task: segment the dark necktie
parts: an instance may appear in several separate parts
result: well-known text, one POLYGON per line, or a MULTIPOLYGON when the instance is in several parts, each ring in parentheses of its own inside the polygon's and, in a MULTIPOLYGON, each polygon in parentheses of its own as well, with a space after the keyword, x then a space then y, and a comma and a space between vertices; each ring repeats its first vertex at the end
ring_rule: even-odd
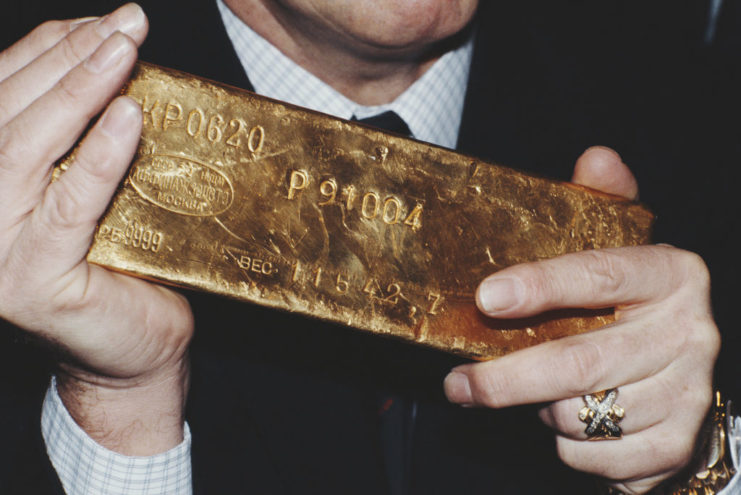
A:
MULTIPOLYGON (((385 466, 390 488, 391 495, 404 495, 409 494, 411 470, 411 460, 414 428, 416 419, 417 403, 411 398, 402 396, 386 390, 379 390, 378 397, 378 416, 380 428, 380 442, 383 453, 385 466)), ((351 118, 355 121, 412 138, 412 133, 403 119, 393 111, 388 111, 372 117, 361 119, 351 118)))
POLYGON ((402 135, 411 137, 413 135, 405 122, 399 115, 392 111, 387 111, 381 114, 367 118, 359 119, 353 116, 351 120, 392 132, 402 135))

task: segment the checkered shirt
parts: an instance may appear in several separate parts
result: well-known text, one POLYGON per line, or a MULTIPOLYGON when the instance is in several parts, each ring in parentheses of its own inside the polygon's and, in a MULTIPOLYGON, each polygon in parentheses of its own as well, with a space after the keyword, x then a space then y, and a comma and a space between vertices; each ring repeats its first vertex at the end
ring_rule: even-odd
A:
POLYGON ((255 90, 259 94, 346 119, 353 117, 362 119, 380 114, 390 110, 396 112, 405 122, 416 139, 450 148, 456 147, 461 120, 473 48, 472 38, 458 48, 443 55, 416 81, 391 103, 378 106, 363 106, 352 101, 315 76, 298 65, 241 21, 221 0, 217 0, 227 32, 255 90))
POLYGON ((57 392, 55 379, 53 378, 43 403, 41 429, 49 457, 58 474, 65 492, 69 495, 141 495, 168 494, 187 495, 192 493, 190 453, 191 436, 187 423, 184 428, 184 440, 179 445, 164 453, 145 457, 134 457, 118 454, 99 445, 81 429, 67 411, 57 392))

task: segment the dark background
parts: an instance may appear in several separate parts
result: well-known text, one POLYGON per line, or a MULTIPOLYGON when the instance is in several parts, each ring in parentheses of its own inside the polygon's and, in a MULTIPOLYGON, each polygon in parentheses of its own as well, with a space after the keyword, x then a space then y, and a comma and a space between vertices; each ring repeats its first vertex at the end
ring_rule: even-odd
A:
MULTIPOLYGON (((508 1, 482 0, 481 46, 486 46, 486 61, 477 50, 469 95, 487 93, 487 98, 467 106, 460 148, 465 151, 507 165, 566 180, 579 153, 595 143, 616 148, 638 176, 642 200, 658 215, 654 238, 701 254, 711 269, 715 318, 723 336, 723 348, 716 374, 719 388, 741 402, 738 362, 741 357, 741 339, 737 331, 739 203, 739 56, 741 49, 738 2, 726 0, 713 41, 706 41, 708 1, 508 1)), ((252 375, 264 374, 280 382, 282 373, 324 378, 352 389, 365 381, 368 368, 356 364, 369 356, 365 349, 379 345, 389 360, 385 379, 426 390, 435 401, 441 400, 440 382, 445 372, 456 360, 440 354, 358 336, 342 328, 326 327, 296 332, 303 324, 288 315, 193 295, 195 305, 217 310, 223 323, 208 329, 205 320, 196 335, 194 371, 211 367, 247 367, 252 375), (264 350, 288 343, 288 356, 273 356, 264 350), (333 354, 332 364, 318 364, 315 357, 333 354), (410 370, 408 362, 425 363, 425 372, 410 370), (238 321, 251 321, 250 329, 238 321)), ((141 58, 235 85, 244 85, 244 77, 234 65, 213 65, 213 58, 234 58, 225 39, 200 29, 213 13, 210 1, 185 0, 177 2, 140 2, 151 15, 150 39, 141 50, 141 58)), ((10 424, 0 455, 12 458, 13 443, 27 441, 35 422, 16 422, 19 411, 34 411, 48 379, 49 367, 46 354, 13 328, 0 328, 0 423, 10 424)), ((105 13, 113 2, 48 2, 32 0, 4 5, 0 19, 0 46, 6 46, 42 20, 105 13)), ((475 449, 482 439, 494 439, 511 448, 488 458, 488 462, 505 464, 505 457, 522 458, 522 472, 537 472, 553 455, 552 449, 536 453, 532 439, 548 434, 531 418, 530 429, 513 428, 472 431, 459 440, 461 449, 475 449)), ((194 394, 217 403, 220 393, 239 384, 200 383, 194 374, 194 394)), ((528 407, 492 413, 500 426, 534 414, 528 407)), ((317 392, 312 388, 297 386, 291 378, 290 391, 308 403, 317 392)), ((554 468, 553 478, 543 474, 543 484, 580 482, 554 468)), ((272 414, 285 416, 290 424, 291 408, 278 398, 272 414)), ((226 424, 243 409, 232 407, 221 416, 226 424)), ((434 463, 417 467, 426 474, 441 469, 434 463)), ((430 408, 430 428, 436 428, 435 409, 430 408)), ((446 493, 443 482, 429 493, 446 493)), ((16 467, 34 459, 15 459, 16 467)), ((197 441, 194 435, 194 458, 198 457, 197 441)), ((224 440, 224 454, 232 447, 224 440)), ((192 419, 202 413, 190 410, 192 419)), ((324 416, 328 424, 338 419, 324 416)))

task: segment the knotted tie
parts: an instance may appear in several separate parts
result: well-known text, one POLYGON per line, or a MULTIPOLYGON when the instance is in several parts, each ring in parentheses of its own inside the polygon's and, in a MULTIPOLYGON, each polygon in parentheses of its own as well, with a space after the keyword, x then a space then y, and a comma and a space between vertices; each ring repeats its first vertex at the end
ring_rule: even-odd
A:
POLYGON ((381 114, 367 118, 362 119, 358 119, 353 116, 351 120, 402 135, 411 137, 412 134, 406 122, 396 113, 392 111, 387 111, 381 114))

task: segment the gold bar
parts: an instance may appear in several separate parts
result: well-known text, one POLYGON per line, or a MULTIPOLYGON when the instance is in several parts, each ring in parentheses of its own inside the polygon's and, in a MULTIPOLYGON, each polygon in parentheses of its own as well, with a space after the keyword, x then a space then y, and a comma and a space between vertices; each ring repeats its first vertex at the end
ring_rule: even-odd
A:
POLYGON ((653 216, 644 206, 580 187, 528 175, 454 152, 257 96, 251 93, 147 64, 139 64, 124 92, 143 105, 144 125, 141 143, 128 175, 99 226, 87 260, 111 269, 162 282, 205 291, 306 315, 478 359, 493 358, 526 346, 595 328, 613 320, 611 311, 558 312, 527 320, 497 321, 482 316, 474 305, 474 291, 486 275, 513 264, 588 249, 648 243, 653 216))

